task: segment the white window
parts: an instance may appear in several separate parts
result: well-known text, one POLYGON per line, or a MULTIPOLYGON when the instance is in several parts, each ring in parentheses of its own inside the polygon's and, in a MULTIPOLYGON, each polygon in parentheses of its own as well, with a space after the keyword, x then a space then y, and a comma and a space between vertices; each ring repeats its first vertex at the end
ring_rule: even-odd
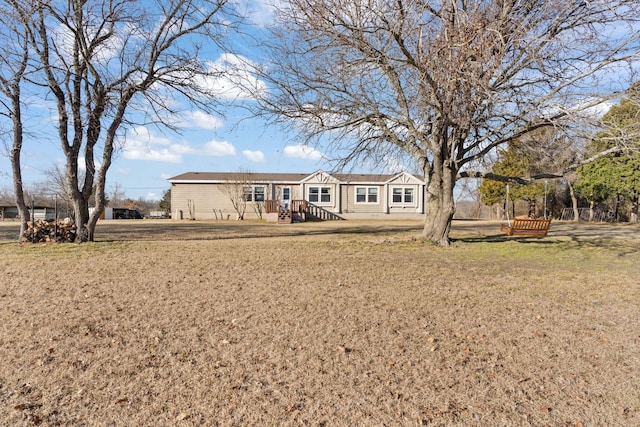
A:
POLYGON ((243 188, 244 198, 246 201, 263 202, 265 199, 265 186, 248 186, 243 188))
POLYGON ((392 190, 392 203, 397 204, 414 205, 414 197, 415 187, 394 187, 392 190))
POLYGON ((332 200, 331 199, 331 187, 309 187, 308 197, 308 201, 313 203, 330 204, 332 200))
POLYGON ((356 187, 355 192, 356 190, 356 203, 378 203, 378 187, 356 187))

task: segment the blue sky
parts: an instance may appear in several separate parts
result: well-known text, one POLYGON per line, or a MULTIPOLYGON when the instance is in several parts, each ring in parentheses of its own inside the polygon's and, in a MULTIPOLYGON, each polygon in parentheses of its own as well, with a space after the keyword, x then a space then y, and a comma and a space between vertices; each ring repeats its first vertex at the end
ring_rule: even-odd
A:
MULTIPOLYGON (((179 134, 150 127, 140 127, 128 129, 120 151, 115 155, 107 177, 107 196, 116 189, 133 199, 159 200, 169 187, 168 178, 190 171, 216 172, 246 170, 254 172, 293 172, 310 173, 319 169, 331 169, 331 164, 324 160, 322 152, 294 141, 293 136, 274 126, 266 126, 263 120, 252 118, 245 109, 231 106, 223 109, 223 115, 212 115, 197 111, 188 111, 173 119, 182 128, 179 134)), ((64 164, 64 157, 51 119, 47 120, 41 116, 28 118, 27 127, 30 136, 24 145, 22 159, 24 184, 27 189, 36 187, 47 180, 46 171, 57 165, 62 168, 64 164)), ((257 28, 268 25, 273 16, 270 7, 263 1, 243 0, 241 6, 257 28)), ((3 145, 0 149, 0 188, 12 191, 13 185, 7 147, 3 145)), ((240 98, 242 103, 248 101, 229 81, 210 81, 211 89, 219 89, 223 98, 240 98)), ((235 65, 237 58, 225 52, 212 52, 212 57, 205 59, 211 62, 211 66, 224 68, 235 65)), ((249 45, 244 44, 241 53, 250 59, 253 51, 249 45)), ((30 108, 33 113, 38 108, 30 108)))
MULTIPOLYGON (((306 146, 292 134, 273 126, 267 126, 263 120, 252 118, 239 104, 252 101, 231 80, 223 78, 204 82, 223 100, 235 99, 239 102, 224 109, 222 115, 212 115, 199 111, 185 111, 170 119, 182 129, 180 133, 143 126, 127 129, 126 136, 121 142, 121 150, 115 154, 107 178, 107 197, 116 189, 125 197, 136 199, 159 200, 169 187, 168 178, 190 171, 219 172, 245 170, 255 172, 282 172, 311 173, 319 169, 331 170, 333 166, 320 150, 306 146)), ((46 171, 56 166, 63 168, 64 159, 53 123, 53 111, 42 109, 36 100, 30 105, 26 114, 28 138, 23 149, 22 159, 24 184, 27 190, 47 181, 46 171)), ((243 60, 259 61, 259 53, 247 39, 238 37, 234 41, 236 55, 212 49, 205 60, 216 70, 234 70, 241 73, 243 60)), ((253 35, 259 34, 273 19, 273 11, 268 4, 278 0, 236 0, 238 5, 250 20, 253 35)), ((0 144, 0 190, 12 190, 13 186, 7 147, 0 144)), ((348 172, 401 172, 402 164, 390 162, 390 166, 380 165, 376 167, 359 166, 348 172)))

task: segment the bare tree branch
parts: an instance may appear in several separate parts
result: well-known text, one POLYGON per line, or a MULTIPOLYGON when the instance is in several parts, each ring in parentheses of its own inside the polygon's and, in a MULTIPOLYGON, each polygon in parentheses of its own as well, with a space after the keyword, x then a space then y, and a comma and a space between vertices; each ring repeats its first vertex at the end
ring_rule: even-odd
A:
POLYGON ((617 97, 631 84, 638 63, 640 7, 634 0, 596 2, 543 0, 538 2, 468 1, 437 1, 433 2, 358 0, 289 0, 279 9, 279 21, 271 40, 271 61, 259 74, 271 87, 260 106, 276 121, 304 136, 307 144, 323 144, 323 152, 333 152, 343 163, 379 159, 389 153, 389 144, 409 154, 421 168, 427 182, 427 219, 424 236, 443 245, 448 244, 448 232, 454 211, 453 186, 464 171, 510 141, 549 126, 564 130, 568 136, 582 135, 593 128, 593 108, 617 97))
POLYGON ((66 158, 65 172, 68 192, 71 197, 80 240, 92 240, 96 222, 105 206, 105 191, 107 175, 123 129, 139 121, 157 123, 168 128, 174 126, 165 117, 174 111, 176 97, 183 104, 206 111, 214 111, 219 100, 205 82, 217 74, 200 55, 204 48, 221 47, 229 31, 233 31, 238 19, 229 0, 156 0, 144 2, 134 2, 127 0, 108 0, 88 2, 83 0, 55 1, 5 0, 0 3, 12 13, 7 20, 14 20, 25 30, 23 40, 29 44, 28 51, 34 54, 33 75, 23 81, 32 85, 43 94, 43 98, 56 113, 56 126, 61 148, 66 158), (90 197, 95 197, 95 210, 89 215, 90 197))

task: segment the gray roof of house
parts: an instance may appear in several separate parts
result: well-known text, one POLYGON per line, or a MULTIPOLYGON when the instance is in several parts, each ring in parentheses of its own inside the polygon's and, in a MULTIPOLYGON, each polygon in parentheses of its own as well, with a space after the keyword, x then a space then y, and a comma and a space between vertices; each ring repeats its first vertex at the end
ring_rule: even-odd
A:
MULTIPOLYGON (((210 183, 241 180, 246 181, 248 179, 255 182, 265 182, 274 183, 278 182, 287 183, 297 183, 314 174, 315 173, 254 173, 232 172, 188 172, 168 179, 169 182, 187 182, 191 183, 200 182, 208 182, 210 183)), ((355 174, 327 173, 331 176, 341 182, 386 182, 398 174, 355 174)))

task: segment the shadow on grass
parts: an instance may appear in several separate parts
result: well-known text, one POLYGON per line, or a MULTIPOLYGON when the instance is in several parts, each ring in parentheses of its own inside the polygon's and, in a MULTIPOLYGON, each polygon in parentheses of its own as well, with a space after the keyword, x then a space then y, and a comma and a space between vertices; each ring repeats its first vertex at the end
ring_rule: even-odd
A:
MULTIPOLYGON (((144 241, 185 241, 237 239, 273 238, 304 236, 341 235, 368 235, 375 236, 391 234, 412 233, 416 234, 424 227, 420 222, 395 224, 391 222, 382 221, 350 224, 343 222, 312 222, 288 224, 280 224, 257 222, 186 222, 170 221, 162 222, 118 220, 119 221, 99 222, 96 228, 94 241, 98 243, 103 242, 144 241)), ((19 225, 0 227, 0 241, 5 243, 18 242, 19 225)))
POLYGON ((408 224, 391 224, 382 222, 376 223, 362 224, 350 226, 343 223, 338 224, 331 222, 316 222, 285 224, 259 223, 229 223, 199 222, 156 224, 127 224, 123 223, 103 225, 100 229, 96 229, 96 242, 134 241, 141 240, 171 241, 176 240, 184 241, 238 239, 272 238, 306 236, 339 235, 379 235, 394 234, 406 232, 417 232, 422 229, 422 225, 408 224))
MULTIPOLYGON (((423 221, 333 221, 280 224, 252 221, 189 221, 120 220, 99 222, 96 229, 95 242, 156 241, 184 241, 298 237, 303 236, 358 236, 384 237, 419 236, 424 226, 423 221)), ((499 231, 500 225, 499 221, 454 220, 451 234, 452 242, 475 243, 494 243, 517 242, 521 244, 530 244, 561 247, 593 247, 614 249, 621 254, 632 254, 640 251, 640 229, 639 225, 621 224, 593 224, 556 221, 552 224, 548 236, 509 236, 499 231)), ((18 242, 19 223, 3 225, 0 229, 0 242, 18 242)))
POLYGON ((564 229, 558 230, 545 236, 509 236, 500 233, 475 236, 463 237, 451 240, 456 242, 473 243, 495 243, 516 242, 519 244, 528 245, 533 244, 543 247, 574 248, 596 248, 612 250, 621 256, 640 253, 640 243, 637 229, 635 233, 625 232, 621 233, 611 225, 605 225, 586 229, 580 229, 571 231, 564 229), (612 228, 615 232, 610 234, 612 228))

